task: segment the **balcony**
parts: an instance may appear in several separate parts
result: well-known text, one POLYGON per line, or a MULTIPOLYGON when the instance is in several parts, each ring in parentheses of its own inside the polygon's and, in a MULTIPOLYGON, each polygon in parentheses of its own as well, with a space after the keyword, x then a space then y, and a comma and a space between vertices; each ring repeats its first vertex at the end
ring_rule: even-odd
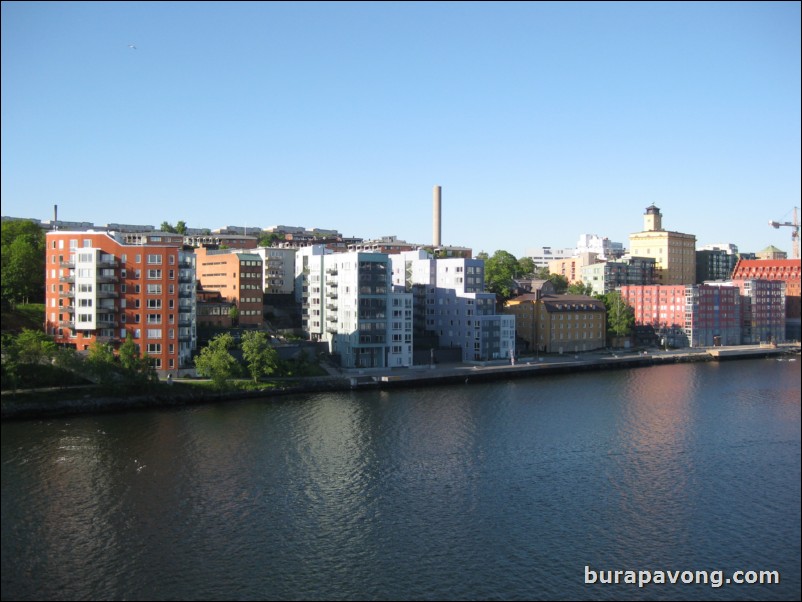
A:
POLYGON ((117 298, 119 295, 119 293, 115 291, 98 290, 100 291, 97 291, 97 297, 100 298, 117 298))
POLYGON ((337 323, 338 321, 338 317, 335 315, 330 315, 326 318, 328 322, 337 323))
POLYGON ((73 275, 71 276, 63 276, 59 278, 59 282, 66 283, 74 283, 75 281, 75 276, 73 275))
POLYGON ((336 299, 339 297, 338 296, 337 292, 332 290, 327 292, 326 296, 331 299, 336 299))
POLYGON ((59 291, 58 296, 64 298, 69 298, 71 299, 75 297, 75 292, 71 289, 69 290, 63 291, 59 291))
POLYGON ((105 275, 97 274, 96 279, 97 282, 114 283, 118 282, 118 277, 115 275, 105 275))

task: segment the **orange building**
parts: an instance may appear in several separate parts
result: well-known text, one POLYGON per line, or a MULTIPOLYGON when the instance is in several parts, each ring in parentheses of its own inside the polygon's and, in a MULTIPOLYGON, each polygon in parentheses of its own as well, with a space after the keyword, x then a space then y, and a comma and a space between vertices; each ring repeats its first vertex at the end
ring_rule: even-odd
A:
POLYGON ((258 254, 228 250, 211 250, 201 247, 195 250, 196 260, 197 278, 204 290, 219 292, 224 300, 235 303, 239 311, 239 324, 245 326, 262 326, 264 321, 263 314, 263 260, 258 254))
POLYGON ((77 231, 55 231, 46 233, 46 331, 59 343, 85 352, 93 342, 108 342, 117 347, 129 333, 140 350, 148 355, 159 374, 175 373, 184 368, 191 368, 192 353, 196 345, 195 318, 195 267, 193 254, 183 251, 180 243, 144 244, 127 244, 122 235, 111 232, 77 231))

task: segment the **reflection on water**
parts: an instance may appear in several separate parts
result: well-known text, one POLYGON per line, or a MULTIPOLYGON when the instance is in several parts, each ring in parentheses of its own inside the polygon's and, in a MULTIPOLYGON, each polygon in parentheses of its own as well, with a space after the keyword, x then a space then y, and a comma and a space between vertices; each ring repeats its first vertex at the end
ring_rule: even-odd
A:
POLYGON ((12 599, 140 598, 397 599, 798 599, 800 579, 800 383, 793 363, 745 361, 719 364, 662 366, 648 369, 414 390, 337 393, 196 408, 2 424, 2 597, 12 599), (663 587, 644 591, 584 585, 584 565, 597 569, 780 570, 782 585, 713 589, 708 586, 663 587))

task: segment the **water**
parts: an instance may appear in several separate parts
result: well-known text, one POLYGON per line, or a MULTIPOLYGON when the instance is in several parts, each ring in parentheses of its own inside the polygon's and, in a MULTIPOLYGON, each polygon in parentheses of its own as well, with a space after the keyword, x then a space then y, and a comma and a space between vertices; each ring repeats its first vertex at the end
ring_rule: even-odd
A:
POLYGON ((2 599, 714 599, 791 600, 800 598, 800 363, 756 360, 673 366, 426 389, 337 393, 181 409, 8 423, 2 425, 2 599), (585 566, 593 570, 723 570, 775 570, 782 576, 780 585, 585 585, 585 566))

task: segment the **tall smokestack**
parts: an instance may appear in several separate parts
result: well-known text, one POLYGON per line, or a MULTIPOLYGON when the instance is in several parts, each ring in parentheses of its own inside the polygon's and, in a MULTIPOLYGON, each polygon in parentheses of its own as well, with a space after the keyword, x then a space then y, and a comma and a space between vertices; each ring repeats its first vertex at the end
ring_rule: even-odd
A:
POLYGON ((54 203, 54 212, 53 227, 54 229, 58 229, 58 205, 54 203))
POLYGON ((441 186, 435 185, 433 191, 433 246, 437 247, 441 245, 441 186))

